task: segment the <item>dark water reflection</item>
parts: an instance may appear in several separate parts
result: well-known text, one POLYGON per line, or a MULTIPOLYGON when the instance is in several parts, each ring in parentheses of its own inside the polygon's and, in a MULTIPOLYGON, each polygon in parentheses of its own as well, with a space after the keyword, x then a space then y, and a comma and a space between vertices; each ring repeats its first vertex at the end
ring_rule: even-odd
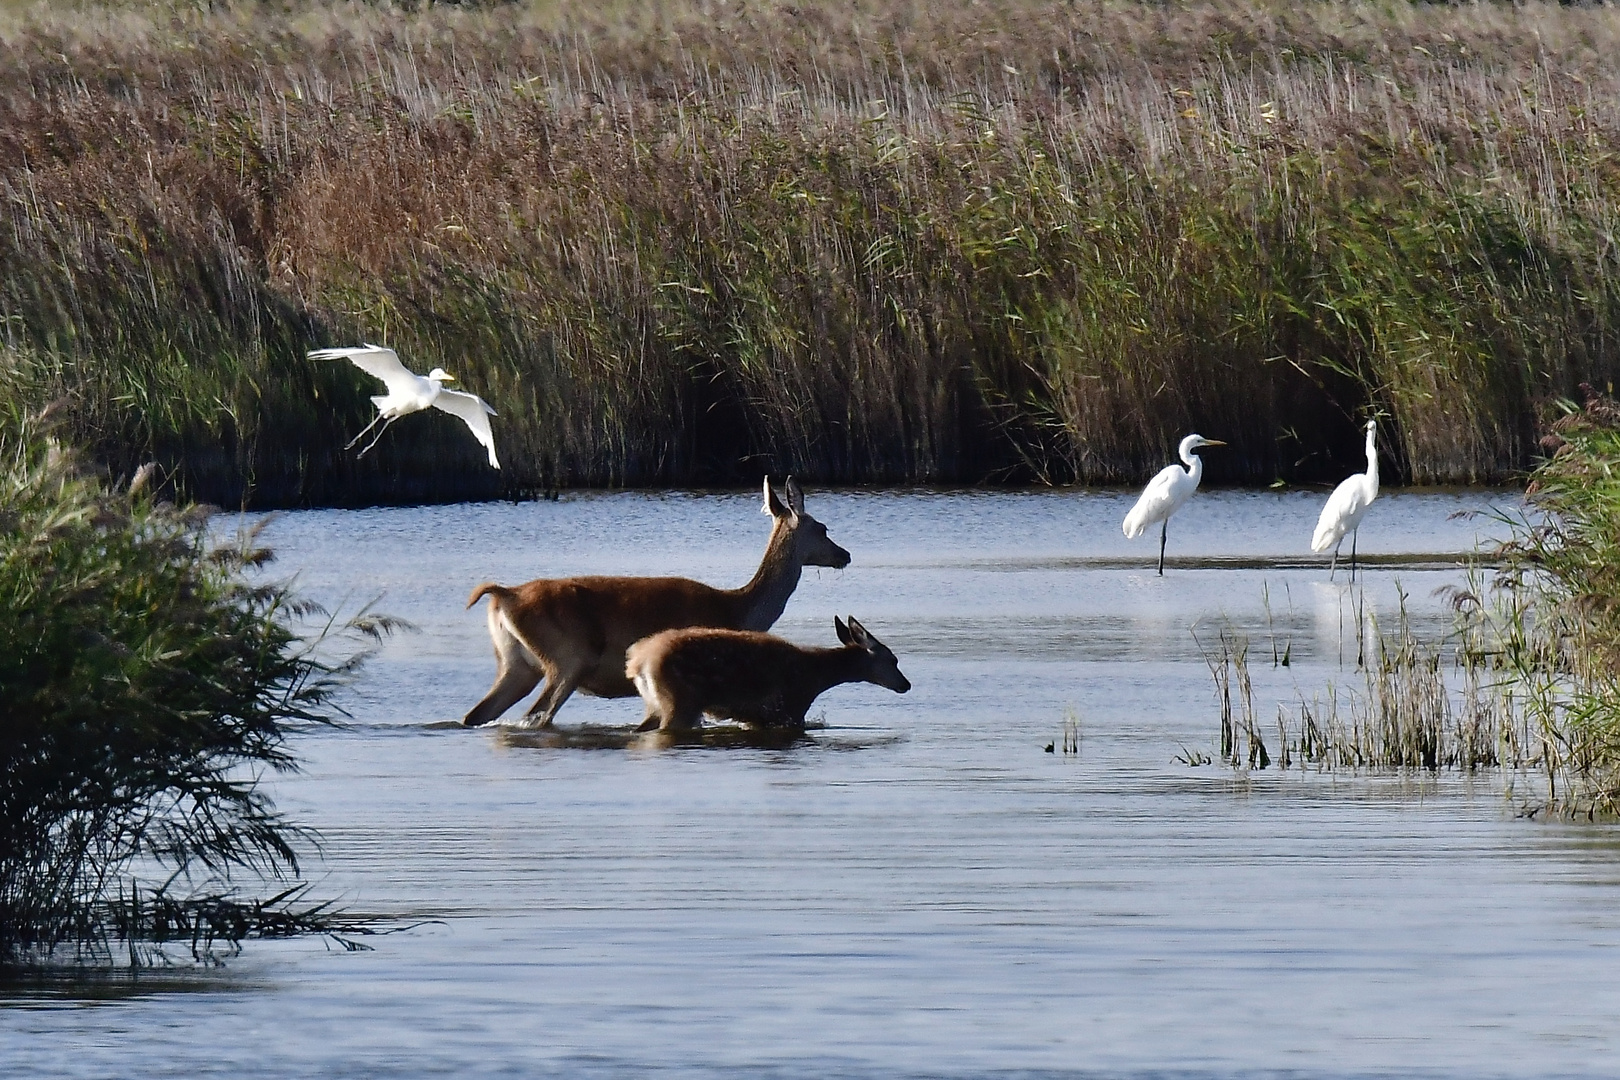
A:
MULTIPOLYGON (((461 730, 452 722, 486 690, 493 669, 480 612, 461 608, 474 583, 580 572, 682 573, 732 585, 750 574, 767 530, 750 496, 617 495, 535 504, 287 514, 267 534, 310 592, 329 601, 371 597, 421 628, 388 644, 349 696, 354 725, 301 738, 306 773, 274 782, 279 805, 325 834, 327 859, 317 891, 405 918, 441 919, 352 954, 308 942, 256 943, 202 994, 147 992, 98 1009, 38 1008, 50 994, 10 990, 0 1013, 0 1063, 7 1075, 276 1076, 1486 1076, 1611 1075, 1620 1056, 1620 832, 1516 819, 1498 777, 1352 777, 1192 768, 1173 760, 1183 747, 1211 749, 1216 723, 1208 676, 1193 636, 1230 619, 1263 651, 1291 646, 1291 668, 1255 667, 1260 709, 1356 676, 1340 662, 1362 616, 1303 554, 1320 495, 1203 494, 1174 522, 1168 575, 1153 575, 1150 545, 1119 536, 1125 494, 810 494, 810 506, 856 559, 845 572, 809 572, 778 629, 801 642, 831 643, 833 614, 855 614, 894 648, 916 688, 903 698, 874 687, 840 687, 820 701, 821 726, 784 743, 713 731, 696 744, 658 751, 632 745, 640 702, 573 699, 554 733, 461 730), (1079 719, 1080 755, 1045 754, 1069 715, 1079 719)), ((1481 494, 1397 493, 1379 500, 1364 532, 1366 609, 1386 621, 1402 601, 1428 631, 1448 623, 1435 588, 1460 583, 1478 523, 1448 516, 1487 503, 1481 494)))

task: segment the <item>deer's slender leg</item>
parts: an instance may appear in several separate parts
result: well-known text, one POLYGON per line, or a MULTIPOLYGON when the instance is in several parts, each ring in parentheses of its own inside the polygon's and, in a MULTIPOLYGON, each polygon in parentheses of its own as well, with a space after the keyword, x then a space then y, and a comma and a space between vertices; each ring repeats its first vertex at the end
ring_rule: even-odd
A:
POLYGON ((676 715, 677 709, 675 703, 666 690, 645 673, 637 678, 638 690, 642 691, 646 706, 645 718, 637 731, 665 730, 672 726, 671 719, 676 715))
POLYGON ((565 674, 559 671, 549 674, 542 692, 527 712, 524 727, 543 728, 551 726, 556 713, 576 689, 581 679, 580 673, 572 672, 565 674))
POLYGON ((701 709, 672 705, 664 714, 664 720, 659 729, 665 731, 687 731, 696 729, 700 726, 702 713, 701 709))
POLYGON ((489 630, 497 661, 497 677, 490 691, 462 720, 465 726, 478 726, 496 719, 528 694, 540 680, 544 673, 542 668, 504 621, 497 600, 492 599, 488 615, 489 630))
POLYGON ((541 671, 525 663, 519 662, 511 664, 502 663, 495 683, 485 697, 467 713, 462 722, 465 726, 480 726, 496 719, 527 695, 541 679, 541 671))

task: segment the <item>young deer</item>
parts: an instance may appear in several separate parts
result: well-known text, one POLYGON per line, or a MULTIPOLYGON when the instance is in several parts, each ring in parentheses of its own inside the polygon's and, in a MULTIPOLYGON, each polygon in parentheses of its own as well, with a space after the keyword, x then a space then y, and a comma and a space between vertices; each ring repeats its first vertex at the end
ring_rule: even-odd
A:
POLYGON ((526 715, 527 724, 548 727, 562 705, 575 690, 602 697, 631 697, 637 693, 624 671, 626 649, 633 643, 661 631, 687 627, 720 627, 738 630, 766 630, 777 620, 799 581, 804 565, 843 568, 851 561, 849 553, 829 539, 825 526, 805 512, 802 491, 790 476, 785 484, 785 504, 765 477, 763 511, 773 517, 773 530, 754 579, 740 589, 722 590, 689 579, 591 576, 536 580, 515 588, 485 583, 473 591, 468 606, 489 595, 488 626, 499 665, 492 690, 462 719, 468 727, 489 723, 527 695, 544 676, 544 688, 526 715))
POLYGON ((851 616, 847 624, 835 618, 835 627, 843 648, 802 648, 774 635, 756 632, 700 628, 669 630, 635 643, 628 652, 625 670, 646 704, 646 717, 639 730, 686 730, 698 727, 703 713, 754 725, 803 726, 806 713, 816 698, 835 685, 865 681, 905 694, 912 685, 900 671, 894 654, 851 616))

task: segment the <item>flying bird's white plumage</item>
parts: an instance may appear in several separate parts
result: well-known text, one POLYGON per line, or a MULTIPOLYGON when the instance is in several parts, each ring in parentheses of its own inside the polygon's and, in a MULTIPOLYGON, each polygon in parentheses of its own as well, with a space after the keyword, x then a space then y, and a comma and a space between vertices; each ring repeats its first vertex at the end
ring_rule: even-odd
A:
POLYGON ((367 344, 361 347, 330 348, 310 351, 307 355, 312 360, 346 359, 385 384, 388 393, 370 398, 378 410, 378 416, 345 449, 353 448, 380 420, 384 427, 361 452, 361 457, 372 448, 395 419, 433 406, 461 419, 487 452, 490 466, 499 469, 489 417, 496 412, 477 395, 445 389, 443 383, 454 379, 441 368, 435 368, 426 376, 418 376, 407 369, 392 349, 367 344))
POLYGON ((1322 511, 1312 539, 1312 551, 1319 554, 1333 548, 1334 554, 1330 570, 1330 578, 1335 569, 1339 547, 1347 533, 1352 537, 1352 577, 1354 576, 1356 535, 1361 522, 1379 491, 1379 480, 1376 441, 1376 421, 1369 420, 1366 426, 1366 452, 1368 467, 1367 472, 1355 474, 1342 481, 1334 491, 1322 511))
POLYGON ((1201 447, 1226 445, 1218 440, 1210 440, 1192 433, 1182 440, 1178 449, 1178 455, 1187 468, 1169 465, 1153 477, 1123 522, 1123 534, 1130 539, 1138 538, 1154 522, 1161 522, 1161 544, 1158 571, 1162 576, 1168 519, 1197 491, 1203 472, 1203 462, 1193 451, 1201 447))

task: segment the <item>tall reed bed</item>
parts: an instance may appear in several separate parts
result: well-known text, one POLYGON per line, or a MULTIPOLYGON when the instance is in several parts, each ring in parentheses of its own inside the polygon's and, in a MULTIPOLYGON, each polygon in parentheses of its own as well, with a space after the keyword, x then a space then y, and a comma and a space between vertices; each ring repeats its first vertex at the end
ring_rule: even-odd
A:
MULTIPOLYGON (((76 468, 68 455, 30 424, 19 436, 0 436, 0 969, 52 960, 109 961, 122 949, 133 963, 170 943, 203 957, 250 936, 338 930, 343 921, 322 905, 309 906, 295 877, 309 838, 279 814, 260 783, 264 775, 294 767, 286 736, 296 725, 323 721, 323 704, 347 666, 324 661, 288 627, 303 609, 283 586, 250 583, 246 571, 269 557, 250 540, 219 547, 208 540, 205 514, 155 501, 139 483, 118 490, 76 468)), ((375 634, 389 628, 386 621, 362 619, 350 626, 375 634)))
POLYGON ((226 502, 292 503, 492 496, 563 484, 725 483, 783 469, 830 481, 1134 480, 1188 429, 1217 432, 1237 449, 1209 466, 1216 481, 1334 478, 1348 466, 1359 410, 1390 414, 1400 475, 1419 482, 1496 480, 1529 462, 1544 400, 1616 374, 1620 118, 1620 16, 1606 9, 1235 3, 1055 5, 1016 0, 971 5, 670 1, 659 5, 520 5, 404 13, 344 4, 36 9, 0 30, 0 343, 0 389, 19 404, 66 398, 77 434, 116 469, 155 454, 193 491, 226 502), (440 363, 493 403, 505 470, 493 475, 449 418, 423 417, 359 463, 337 449, 368 412, 364 379, 302 359, 307 346, 365 339, 391 342, 422 368, 440 363))

